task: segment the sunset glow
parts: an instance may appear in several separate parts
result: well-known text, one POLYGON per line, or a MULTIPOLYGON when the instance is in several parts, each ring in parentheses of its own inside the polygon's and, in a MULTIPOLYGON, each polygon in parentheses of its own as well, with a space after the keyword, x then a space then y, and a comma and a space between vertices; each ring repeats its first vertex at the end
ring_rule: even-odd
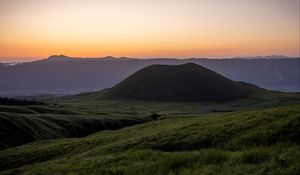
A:
POLYGON ((62 54, 80 57, 99 57, 109 55, 145 58, 154 57, 176 57, 180 58, 195 57, 226 57, 280 54, 290 56, 299 56, 299 0, 192 0, 154 0, 150 1, 144 0, 48 0, 0 0, 0 61, 38 59, 47 57, 53 54, 62 54))

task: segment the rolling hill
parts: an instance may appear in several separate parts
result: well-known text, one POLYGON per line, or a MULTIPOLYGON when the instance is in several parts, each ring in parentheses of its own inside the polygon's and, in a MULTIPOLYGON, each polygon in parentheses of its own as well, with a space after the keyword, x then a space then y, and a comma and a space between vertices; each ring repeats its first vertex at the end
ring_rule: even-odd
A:
POLYGON ((42 141, 0 151, 0 175, 31 174, 76 174, 131 175, 142 174, 140 175, 166 174, 170 175, 197 174, 209 175, 213 174, 236 175, 244 174, 246 175, 267 174, 295 175, 300 173, 300 150, 299 141, 300 111, 299 105, 290 106, 254 111, 210 114, 193 117, 173 117, 159 120, 113 131, 103 131, 83 138, 61 139, 42 141))

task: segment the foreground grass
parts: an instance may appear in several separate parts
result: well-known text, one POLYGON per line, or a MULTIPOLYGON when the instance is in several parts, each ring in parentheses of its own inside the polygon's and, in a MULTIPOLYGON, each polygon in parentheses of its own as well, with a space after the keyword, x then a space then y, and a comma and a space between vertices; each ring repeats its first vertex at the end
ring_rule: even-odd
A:
POLYGON ((300 105, 289 106, 264 110, 238 112, 206 114, 195 117, 179 117, 167 118, 113 131, 102 131, 83 138, 50 140, 37 142, 18 147, 0 151, 0 166, 1 174, 117 174, 195 174, 300 174, 300 148, 299 144, 300 132, 300 105))
POLYGON ((260 109, 292 104, 299 104, 300 100, 300 94, 292 93, 282 93, 267 91, 255 94, 250 98, 238 101, 232 101, 221 103, 205 102, 154 102, 126 100, 112 101, 95 101, 92 97, 85 100, 81 99, 81 95, 69 97, 64 97, 61 99, 50 100, 46 103, 42 105, 32 104, 34 105, 22 105, 14 106, 0 105, 0 150, 40 140, 76 137, 81 137, 103 130, 119 129, 124 127, 151 121, 156 118, 150 117, 156 114, 162 118, 193 117, 211 113, 220 112, 243 111, 260 109))
POLYGON ((36 114, 20 114, 14 113, 0 112, 0 150, 34 141, 41 140, 62 138, 75 137, 83 137, 101 130, 112 130, 143 123, 155 120, 155 118, 150 115, 141 116, 131 115, 133 116, 117 115, 83 115, 50 114, 51 113, 43 114, 38 113, 36 114))
MULTIPOLYGON (((230 151, 215 149, 207 149, 196 151, 172 152, 173 153, 151 150, 130 150, 120 153, 105 154, 105 155, 86 158, 76 158, 73 160, 62 159, 58 161, 50 161, 46 163, 38 164, 32 166, 26 167, 25 174, 121 174, 130 175, 143 174, 148 175, 159 174, 163 175, 168 174, 176 174, 180 175, 185 174, 289 174, 299 174, 299 146, 292 146, 282 145, 278 145, 268 148, 254 148, 241 151, 230 151)), ((24 173, 24 168, 15 170, 3 172, 3 174, 13 174, 24 173)))

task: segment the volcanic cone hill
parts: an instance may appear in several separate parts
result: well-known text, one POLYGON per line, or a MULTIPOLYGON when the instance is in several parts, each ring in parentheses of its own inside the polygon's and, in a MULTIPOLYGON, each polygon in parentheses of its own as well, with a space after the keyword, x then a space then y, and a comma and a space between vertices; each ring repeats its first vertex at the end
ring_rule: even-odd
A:
POLYGON ((153 65, 143 68, 122 81, 110 89, 103 91, 102 98, 107 99, 128 99, 141 100, 164 101, 215 101, 217 102, 235 100, 244 98, 250 95, 260 88, 253 85, 241 82, 235 82, 219 74, 201 66, 193 63, 186 63, 188 64, 176 65, 153 65))

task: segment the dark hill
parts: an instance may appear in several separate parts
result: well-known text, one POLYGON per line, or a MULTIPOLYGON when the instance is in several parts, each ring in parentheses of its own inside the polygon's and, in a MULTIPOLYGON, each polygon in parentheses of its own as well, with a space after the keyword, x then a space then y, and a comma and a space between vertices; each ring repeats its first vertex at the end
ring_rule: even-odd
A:
POLYGON ((233 81, 219 74, 201 66, 193 63, 186 63, 188 64, 176 65, 152 65, 142 69, 133 74, 115 86, 103 93, 102 97, 109 99, 125 99, 146 100, 169 101, 225 101, 241 99, 251 95, 258 87, 249 84, 233 81))

